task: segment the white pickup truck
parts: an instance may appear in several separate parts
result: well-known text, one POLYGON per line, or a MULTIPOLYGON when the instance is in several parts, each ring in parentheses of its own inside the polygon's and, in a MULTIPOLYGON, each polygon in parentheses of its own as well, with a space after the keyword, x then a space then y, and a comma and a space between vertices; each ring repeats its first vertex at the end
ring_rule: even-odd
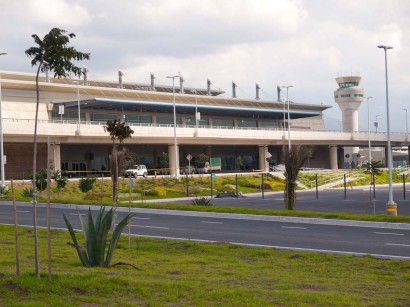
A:
POLYGON ((145 165, 134 165, 134 166, 126 170, 125 171, 124 177, 134 177, 141 176, 146 177, 148 173, 148 171, 145 165))

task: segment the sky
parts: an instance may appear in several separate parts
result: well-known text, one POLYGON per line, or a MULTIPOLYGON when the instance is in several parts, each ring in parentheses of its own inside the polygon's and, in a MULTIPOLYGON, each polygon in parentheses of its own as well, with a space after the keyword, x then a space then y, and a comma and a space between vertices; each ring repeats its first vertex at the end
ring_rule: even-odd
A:
MULTIPOLYGON (((64 0, 0 0, 0 52, 7 52, 6 56, 0 56, 0 70, 36 73, 24 51, 35 45, 31 35, 35 34, 42 37, 56 26, 76 35, 70 42, 79 51, 91 53, 91 60, 83 63, 89 68, 89 79, 116 81, 119 69, 124 73, 123 80, 127 82, 150 83, 150 72, 155 74, 157 84, 171 85, 171 80, 165 77, 179 73, 185 78, 185 86, 206 88, 206 79, 211 79, 212 88, 226 91, 225 97, 232 96, 231 83, 236 81, 238 98, 255 98, 255 83, 261 87, 260 99, 277 100, 276 87, 293 85, 289 90, 289 100, 299 103, 321 104, 333 106, 324 113, 327 129, 340 130, 341 112, 334 100, 334 92, 338 87, 334 77, 349 75, 358 75, 362 77, 361 85, 369 99, 371 128, 378 114, 379 131, 386 131, 386 88, 384 50, 376 47, 380 44, 394 46, 387 54, 388 64, 390 122, 391 132, 406 132, 406 108, 410 114, 410 1, 406 0, 184 0, 84 0, 80 1, 64 0)), ((367 105, 365 100, 359 108, 359 130, 367 131, 367 105)))

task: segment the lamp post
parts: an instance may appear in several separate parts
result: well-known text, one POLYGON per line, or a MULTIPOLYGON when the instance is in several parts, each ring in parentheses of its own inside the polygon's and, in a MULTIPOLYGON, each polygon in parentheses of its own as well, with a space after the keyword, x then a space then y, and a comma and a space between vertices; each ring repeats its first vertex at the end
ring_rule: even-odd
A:
MULTIPOLYGON (((0 152, 1 166, 0 164, 1 170, 1 188, 3 189, 5 186, 5 173, 4 168, 5 164, 4 157, 3 136, 3 125, 2 110, 2 106, 1 79, 1 75, 0 77, 0 152)), ((1 52, 0 55, 7 55, 7 53, 3 52, 1 52)))
POLYGON ((401 110, 404 110, 406 113, 406 140, 408 137, 408 121, 407 112, 407 108, 401 110))
POLYGON ((81 119, 80 102, 80 95, 79 93, 80 81, 75 81, 73 82, 77 84, 77 101, 78 119, 76 135, 80 135, 81 123, 80 124, 81 119))
POLYGON ((174 125, 173 123, 174 129, 174 137, 173 135, 174 141, 174 156, 175 170, 174 168, 175 174, 175 179, 178 179, 179 171, 178 163, 177 150, 176 128, 176 115, 175 96, 175 78, 181 78, 181 76, 177 75, 173 75, 175 76, 167 76, 167 78, 171 78, 172 79, 173 87, 173 119, 174 125))
POLYGON ((374 125, 376 133, 377 133, 378 125, 378 117, 381 115, 376 115, 374 125))
POLYGON ((368 160, 369 158, 369 163, 371 163, 372 159, 371 143, 370 134, 370 114, 369 99, 374 98, 371 96, 367 97, 363 97, 367 99, 367 111, 368 129, 368 145, 369 155, 368 160))
MULTIPOLYGON (((288 91, 290 87, 294 87, 291 85, 287 86, 282 86, 282 88, 286 88, 286 95, 287 107, 288 125, 288 145, 289 153, 291 148, 290 130, 290 115, 289 106, 288 91)), ((284 119, 285 121, 285 118, 284 119)))
POLYGON ((378 48, 384 49, 385 61, 385 69, 386 91, 386 110, 387 124, 387 128, 388 162, 388 171, 389 193, 389 199, 386 205, 386 213, 390 215, 397 215, 397 204, 393 201, 392 178, 392 155, 391 148, 390 133, 389 112, 389 108, 388 85, 388 81, 387 58, 387 49, 393 49, 393 47, 384 45, 379 45, 378 48))

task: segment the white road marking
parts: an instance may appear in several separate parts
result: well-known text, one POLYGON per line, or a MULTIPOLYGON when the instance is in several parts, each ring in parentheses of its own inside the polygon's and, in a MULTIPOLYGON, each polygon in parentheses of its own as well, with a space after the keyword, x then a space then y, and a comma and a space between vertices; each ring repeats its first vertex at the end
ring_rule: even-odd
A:
POLYGON ((303 227, 299 227, 285 226, 281 226, 282 228, 291 229, 304 229, 304 230, 308 228, 303 227))
POLYGON ((132 219, 146 220, 150 219, 151 218, 143 217, 132 217, 132 219))
POLYGON ((201 223, 214 224, 224 224, 221 222, 217 222, 205 221, 201 221, 201 223))
POLYGON ((78 215, 84 216, 87 214, 81 213, 69 213, 69 215, 80 216, 78 215))
MULTIPOLYGON (((225 243, 237 245, 242 246, 246 246, 266 248, 270 248, 282 250, 305 251, 315 252, 327 254, 354 255, 352 256, 372 256, 377 258, 386 259, 406 260, 410 260, 410 257, 406 256, 401 256, 381 254, 364 253, 356 252, 329 250, 314 249, 306 248, 302 248, 283 246, 268 245, 256 244, 251 244, 235 242, 225 242, 210 240, 193 239, 191 238, 164 236, 153 236, 147 235, 131 234, 131 236, 142 237, 156 238, 161 239, 178 240, 182 240, 198 242, 217 243, 225 243)), ((19 225, 20 227, 31 228, 33 226, 28 225, 19 225)), ((67 231, 68 230, 64 228, 52 227, 55 229, 67 231)), ((4 223, 1 225, 14 226, 14 224, 6 224, 4 223)), ((38 226, 38 228, 46 229, 47 227, 42 226, 38 226)), ((81 231, 81 229, 74 229, 74 231, 81 231)), ((391 243, 385 243, 391 245, 396 245, 391 243)))
POLYGON ((388 233, 378 232, 374 232, 374 234, 387 235, 394 235, 401 236, 405 234, 397 233, 388 233))
POLYGON ((31 211, 21 210, 16 210, 17 212, 24 213, 28 213, 31 211))
POLYGON ((393 246, 399 246, 410 247, 410 245, 406 244, 400 244, 390 243, 386 243, 386 245, 393 246))
POLYGON ((169 228, 166 227, 152 226, 136 225, 128 225, 132 227, 148 228, 160 229, 164 229, 168 230, 169 228))

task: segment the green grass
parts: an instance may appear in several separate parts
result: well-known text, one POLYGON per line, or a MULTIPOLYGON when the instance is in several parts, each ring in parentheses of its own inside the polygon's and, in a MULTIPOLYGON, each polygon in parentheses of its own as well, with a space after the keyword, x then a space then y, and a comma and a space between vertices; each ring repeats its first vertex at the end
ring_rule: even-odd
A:
POLYGON ((45 232, 40 230, 39 248, 41 256, 42 279, 33 277, 33 241, 31 229, 20 229, 20 254, 22 276, 14 277, 15 267, 14 234, 11 227, 0 226, 0 269, 0 306, 94 306, 98 305, 117 306, 311 306, 408 306, 410 301, 410 261, 379 260, 368 257, 359 258, 348 256, 326 255, 304 252, 280 251, 264 248, 252 248, 221 244, 203 244, 194 242, 159 240, 143 238, 132 238, 130 251, 128 247, 128 238, 122 237, 112 263, 119 261, 131 263, 138 266, 140 270, 125 266, 110 268, 82 268, 74 249, 64 243, 69 241, 68 232, 52 231, 52 261, 53 273, 50 281, 46 275, 46 263, 45 232))
MULTIPOLYGON (((256 209, 247 207, 201 206, 197 206, 182 204, 166 204, 144 203, 136 203, 132 204, 132 208, 148 208, 155 209, 178 210, 190 211, 209 212, 243 214, 263 215, 282 216, 307 217, 316 218, 334 219, 355 220, 383 222, 410 223, 410 216, 373 215, 344 213, 345 212, 337 213, 326 213, 310 211, 302 211, 294 210, 295 211, 286 210, 256 209)), ((123 203, 118 205, 121 206, 126 207, 130 204, 123 203)))

